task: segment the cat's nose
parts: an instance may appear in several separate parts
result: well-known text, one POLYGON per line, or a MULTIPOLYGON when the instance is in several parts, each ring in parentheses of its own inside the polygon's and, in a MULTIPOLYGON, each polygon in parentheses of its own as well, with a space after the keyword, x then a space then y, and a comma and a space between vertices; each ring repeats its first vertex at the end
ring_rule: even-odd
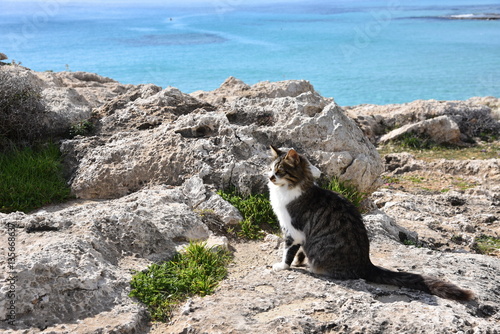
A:
POLYGON ((270 176, 269 178, 271 182, 275 182, 276 180, 276 179, 275 175, 270 176))

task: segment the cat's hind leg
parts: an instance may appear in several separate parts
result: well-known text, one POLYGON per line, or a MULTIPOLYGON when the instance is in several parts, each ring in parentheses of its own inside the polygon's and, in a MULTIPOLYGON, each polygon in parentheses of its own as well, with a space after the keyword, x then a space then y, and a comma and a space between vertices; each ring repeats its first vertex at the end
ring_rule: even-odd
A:
POLYGON ((305 266, 306 264, 307 258, 302 248, 297 253, 293 262, 292 261, 292 265, 297 266, 305 266))
POLYGON ((315 265, 311 263, 310 266, 310 271, 315 274, 318 275, 324 276, 328 276, 332 277, 333 275, 328 271, 324 268, 320 266, 315 265))
POLYGON ((283 255, 282 261, 273 265, 273 270, 277 271, 282 270, 289 269, 298 251, 301 246, 300 244, 294 244, 294 241, 292 237, 288 236, 286 239, 285 244, 285 249, 283 255))

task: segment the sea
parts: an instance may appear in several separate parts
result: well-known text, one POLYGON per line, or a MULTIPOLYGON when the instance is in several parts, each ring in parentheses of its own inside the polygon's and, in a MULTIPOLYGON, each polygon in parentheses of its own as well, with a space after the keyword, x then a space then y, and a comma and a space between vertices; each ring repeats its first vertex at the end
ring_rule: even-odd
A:
POLYGON ((37 71, 79 71, 94 72, 127 84, 152 83, 162 87, 173 86, 186 93, 217 89, 230 75, 250 84, 265 81, 300 79, 309 81, 321 95, 334 98, 339 105, 406 103, 417 99, 462 100, 475 96, 500 96, 500 1, 444 0, 406 0, 254 1, 233 0, 185 1, 88 1, 57 0, 19 1, 0 0, 0 50, 12 61, 37 71))

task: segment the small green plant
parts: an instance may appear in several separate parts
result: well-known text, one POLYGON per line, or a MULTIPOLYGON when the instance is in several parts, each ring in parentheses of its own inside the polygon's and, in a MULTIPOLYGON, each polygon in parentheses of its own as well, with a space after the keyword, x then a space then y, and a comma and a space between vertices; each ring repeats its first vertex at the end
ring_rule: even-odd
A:
POLYGON ((499 254, 498 253, 500 249, 500 238, 490 236, 482 235, 480 237, 476 239, 475 243, 474 248, 478 253, 491 255, 495 253, 499 254))
POLYGON ((90 134, 93 130, 94 128, 94 124, 89 120, 83 120, 81 121, 76 123, 71 126, 69 132, 70 137, 72 138, 79 135, 82 136, 86 136, 90 134))
POLYGON ((362 201, 366 198, 366 194, 359 191, 356 186, 348 182, 341 181, 338 177, 334 177, 328 180, 320 180, 319 184, 322 188, 330 190, 340 194, 355 205, 358 209, 362 207, 361 206, 362 201))
POLYGON ((408 246, 413 246, 417 248, 422 248, 423 246, 422 244, 414 240, 410 239, 405 239, 401 242, 405 245, 408 246))
POLYGON ((136 298, 147 306, 152 319, 156 321, 167 321, 171 316, 173 310, 179 303, 194 295, 204 296, 213 293, 218 284, 227 274, 226 266, 231 261, 230 252, 219 247, 215 248, 207 248, 205 243, 190 243, 183 252, 179 253, 170 261, 159 264, 153 264, 143 272, 137 272, 132 279, 130 296, 136 298))
POLYGON ((409 175, 408 180, 413 183, 420 184, 424 182, 426 180, 422 177, 418 176, 410 176, 409 175))
POLYGON ((473 188, 478 184, 471 183, 462 178, 457 178, 459 179, 455 180, 452 182, 453 186, 454 186, 463 191, 469 189, 473 188))
POLYGON ((12 147, 6 152, 0 154, 0 212, 7 213, 17 211, 28 212, 44 205, 51 203, 64 201, 70 197, 70 190, 66 183, 62 173, 61 156, 59 149, 55 144, 47 144, 34 149, 29 147, 24 148, 12 147))
POLYGON ((396 176, 392 176, 382 175, 381 177, 385 184, 389 185, 391 184, 395 184, 401 182, 401 178, 396 176))
POLYGON ((485 141, 490 142, 498 141, 500 137, 497 131, 492 131, 488 132, 483 132, 480 134, 479 135, 480 138, 485 141))
POLYGON ((279 224, 271 206, 268 195, 266 194, 255 194, 248 196, 243 196, 234 188, 217 192, 220 196, 238 209, 243 217, 243 221, 240 222, 238 234, 241 237, 249 239, 259 239, 263 237, 264 233, 263 229, 272 231, 273 232, 277 231, 279 224))
POLYGON ((238 235, 247 239, 262 239, 265 235, 265 233, 263 229, 257 224, 255 222, 252 218, 247 218, 240 222, 240 231, 236 233, 238 234, 238 235))
POLYGON ((402 136, 396 140, 394 142, 404 148, 411 149, 431 149, 437 145, 431 140, 427 137, 422 135, 418 135, 414 133, 407 133, 402 136))

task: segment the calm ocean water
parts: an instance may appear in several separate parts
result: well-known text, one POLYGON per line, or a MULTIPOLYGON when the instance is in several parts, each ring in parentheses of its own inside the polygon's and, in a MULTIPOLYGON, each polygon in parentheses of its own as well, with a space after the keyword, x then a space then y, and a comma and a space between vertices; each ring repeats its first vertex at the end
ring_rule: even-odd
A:
POLYGON ((125 83, 153 83, 163 87, 174 86, 187 93, 197 90, 211 90, 217 88, 228 76, 234 76, 250 84, 266 80, 307 79, 324 96, 334 97, 339 105, 403 103, 418 99, 448 100, 490 95, 500 96, 500 20, 457 20, 448 18, 459 15, 500 13, 500 1, 440 1, 438 6, 430 0, 373 1, 299 1, 276 4, 249 5, 241 0, 215 0, 183 8, 174 1, 158 1, 156 5, 132 4, 77 4, 68 0, 41 0, 32 4, 0 0, 0 51, 23 65, 38 71, 82 71, 95 72, 125 83))

